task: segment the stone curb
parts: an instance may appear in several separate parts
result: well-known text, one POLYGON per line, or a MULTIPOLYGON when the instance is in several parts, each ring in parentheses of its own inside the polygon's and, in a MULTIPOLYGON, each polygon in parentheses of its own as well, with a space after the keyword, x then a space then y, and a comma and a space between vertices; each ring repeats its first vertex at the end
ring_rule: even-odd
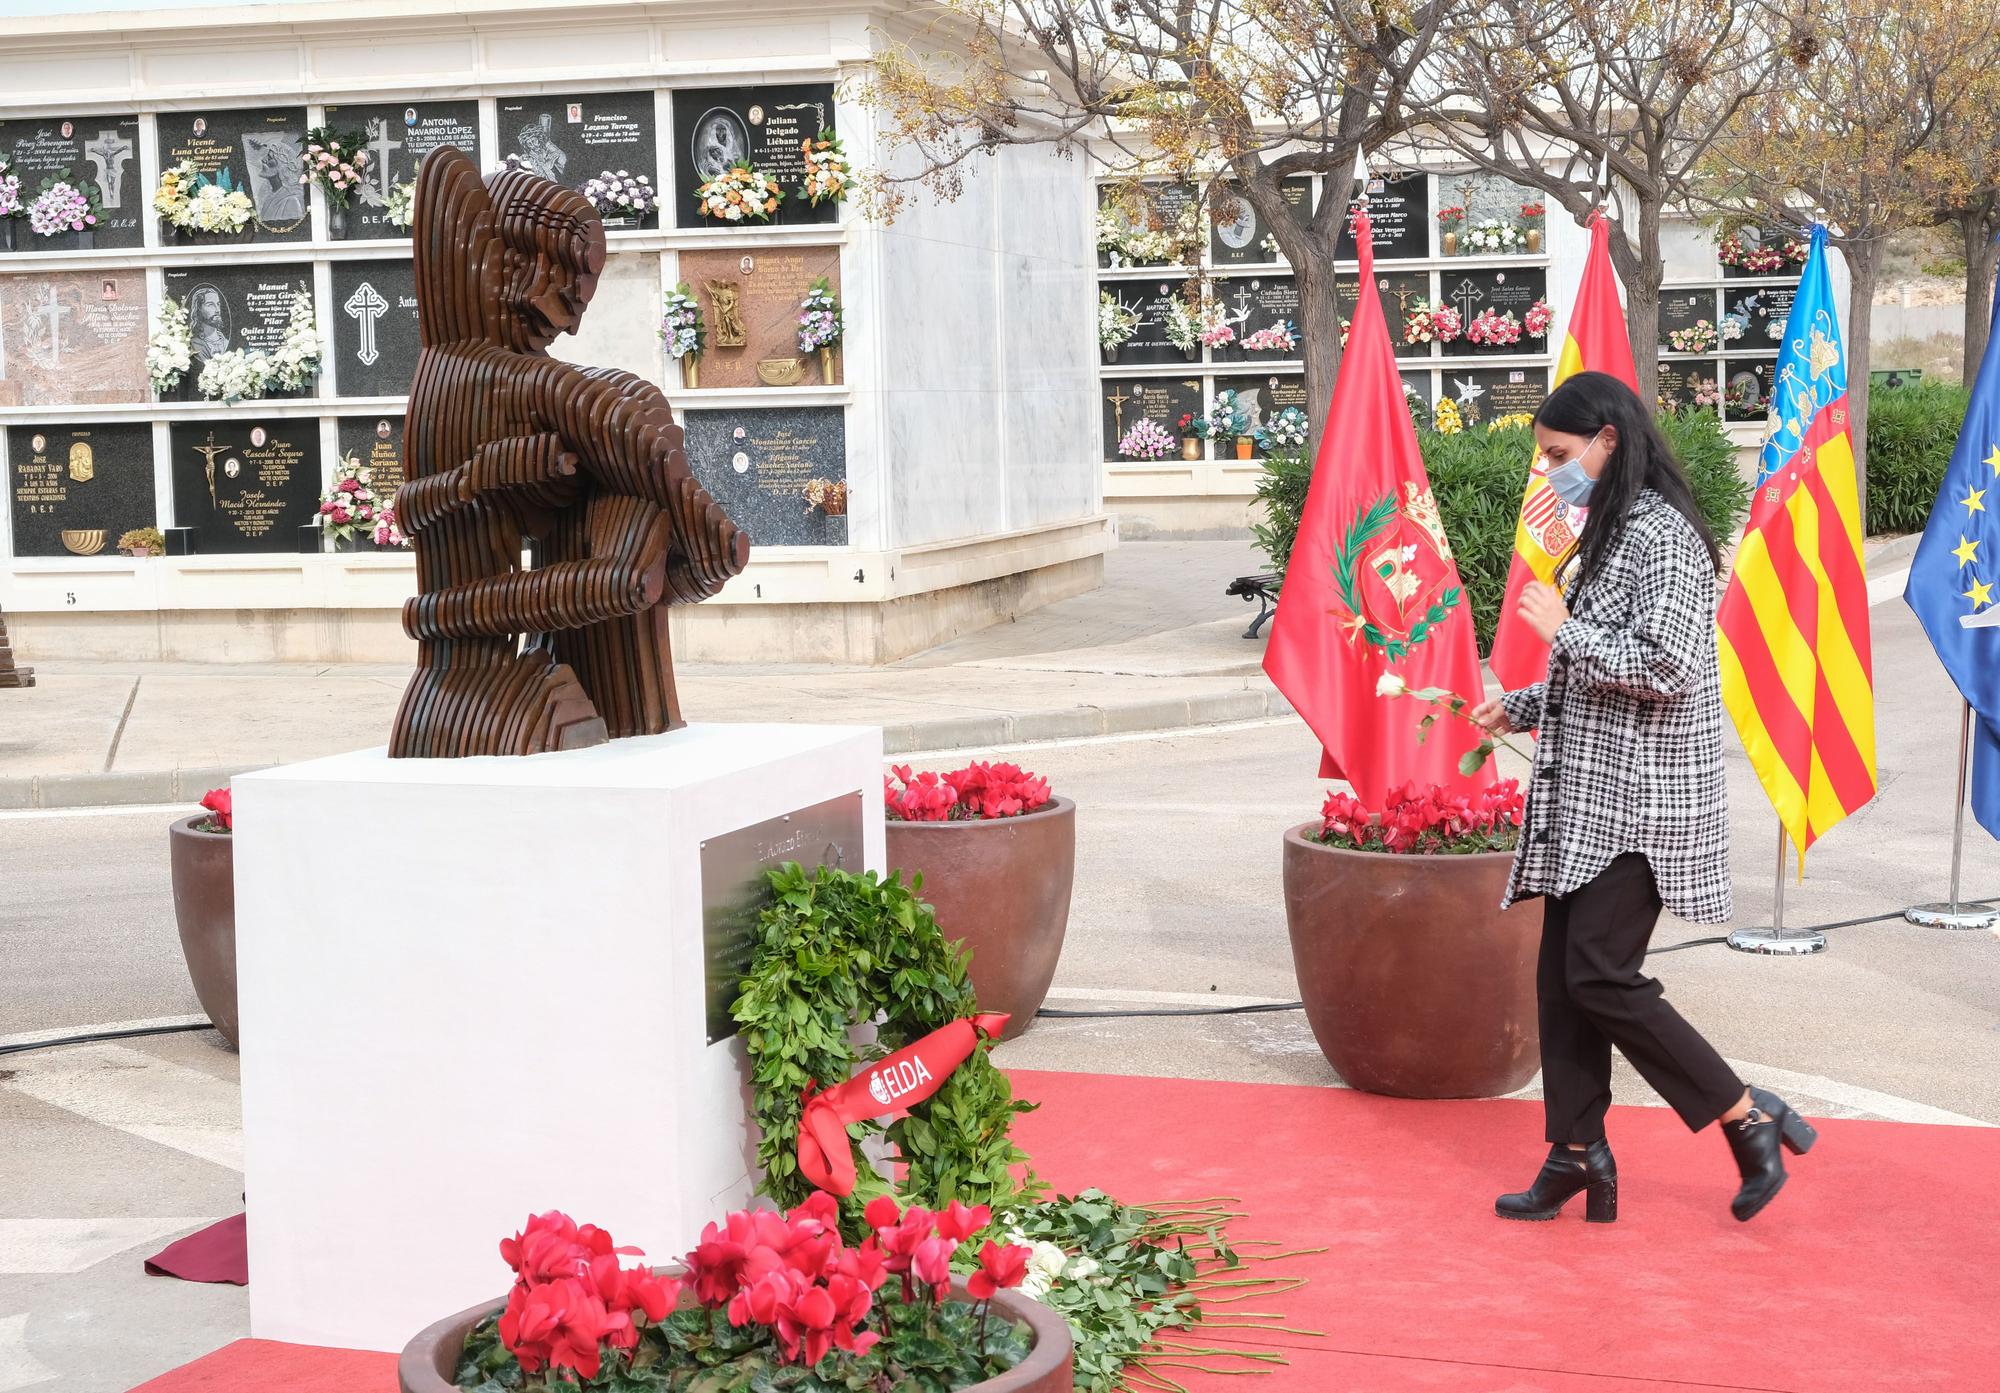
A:
MULTIPOLYGON (((1163 699, 1025 712, 1017 715, 970 715, 891 725, 884 728, 884 754, 970 749, 1107 735, 1173 731, 1287 715, 1293 708, 1274 688, 1255 688, 1176 699, 1163 699)), ((54 774, 0 779, 0 810, 58 809, 181 803, 193 808, 207 790, 226 784, 232 776, 271 766, 267 764, 154 771, 54 774)))

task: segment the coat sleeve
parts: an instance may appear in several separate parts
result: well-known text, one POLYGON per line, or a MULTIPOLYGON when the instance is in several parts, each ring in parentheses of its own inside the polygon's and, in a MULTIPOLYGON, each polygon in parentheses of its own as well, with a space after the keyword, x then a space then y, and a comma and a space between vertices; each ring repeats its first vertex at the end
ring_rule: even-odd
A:
POLYGON ((1514 730, 1525 732, 1541 726, 1545 702, 1546 682, 1538 682, 1526 687, 1503 693, 1500 699, 1509 723, 1514 730))
POLYGON ((1668 525, 1649 538, 1632 538, 1640 553, 1629 622, 1616 627, 1571 617, 1561 625, 1551 651, 1567 663, 1571 681, 1575 686, 1617 689, 1652 698, 1676 697, 1690 688, 1702 674, 1714 623, 1714 571, 1707 550, 1692 526, 1670 511, 1668 525))

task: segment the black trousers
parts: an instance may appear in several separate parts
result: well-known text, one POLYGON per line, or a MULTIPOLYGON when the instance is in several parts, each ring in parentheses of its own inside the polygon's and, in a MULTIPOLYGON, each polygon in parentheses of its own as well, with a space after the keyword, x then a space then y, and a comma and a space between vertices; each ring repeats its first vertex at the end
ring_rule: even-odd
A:
POLYGON ((1665 1001, 1662 986, 1639 971, 1662 905, 1649 861, 1640 853, 1618 855, 1599 875, 1569 895, 1546 899, 1537 982, 1547 1141, 1586 1144, 1605 1137, 1605 1118, 1611 1099, 1611 1048, 1614 1044, 1692 1130, 1699 1131, 1740 1100, 1745 1086, 1714 1048, 1665 1001))

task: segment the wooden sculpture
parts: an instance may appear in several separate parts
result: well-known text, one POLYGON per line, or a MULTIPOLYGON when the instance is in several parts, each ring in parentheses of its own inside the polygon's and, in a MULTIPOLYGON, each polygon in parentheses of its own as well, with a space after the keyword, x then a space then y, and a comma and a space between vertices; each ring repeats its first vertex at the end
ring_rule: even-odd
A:
POLYGON ((547 344, 577 327, 605 262, 602 221, 581 195, 520 169, 483 178, 462 151, 445 146, 425 157, 417 181, 413 237, 421 348, 408 402, 405 444, 408 479, 396 496, 397 517, 414 546, 419 593, 404 608, 405 629, 419 641, 418 668, 396 716, 389 754, 399 757, 462 757, 567 749, 680 726, 667 627, 667 607, 709 598, 748 563, 749 540, 692 477, 667 401, 659 388, 628 372, 574 367, 546 356, 547 344))
POLYGON ((4 614, 0 614, 0 688, 26 688, 35 686, 33 668, 16 666, 6 629, 4 614))

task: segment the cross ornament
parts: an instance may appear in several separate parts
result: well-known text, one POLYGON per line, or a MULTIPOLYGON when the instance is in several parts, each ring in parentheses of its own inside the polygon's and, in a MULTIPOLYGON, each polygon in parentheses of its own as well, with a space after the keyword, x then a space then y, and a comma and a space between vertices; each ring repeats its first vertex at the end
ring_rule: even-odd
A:
POLYGON ((1459 308, 1462 324, 1469 326, 1475 317, 1474 306, 1487 297, 1469 277, 1461 281, 1460 285, 1453 290, 1449 297, 1459 308))
POLYGON ((59 301, 55 287, 47 288, 47 301, 31 310, 33 316, 46 321, 48 328, 49 356, 45 366, 53 369, 61 367, 62 321, 69 313, 69 307, 59 301))
POLYGON ((86 144, 83 152, 97 170, 101 206, 106 209, 122 207, 122 184, 125 168, 133 153, 133 142, 114 129, 99 130, 94 141, 86 144))
POLYGON ((1106 399, 1114 408, 1115 433, 1122 437, 1123 433, 1122 414, 1123 405, 1134 399, 1125 395, 1115 387, 1113 391, 1106 399))
POLYGON ((356 356, 363 365, 373 365, 379 358, 376 327, 377 322, 390 306, 371 283, 363 281, 344 303, 343 309, 360 326, 356 356))
POLYGON ((386 118, 370 122, 373 138, 364 145, 373 158, 376 172, 376 186, 363 188, 364 201, 372 205, 386 202, 391 189, 391 167, 389 156, 392 151, 403 148, 404 143, 391 140, 389 134, 389 124, 386 118))

